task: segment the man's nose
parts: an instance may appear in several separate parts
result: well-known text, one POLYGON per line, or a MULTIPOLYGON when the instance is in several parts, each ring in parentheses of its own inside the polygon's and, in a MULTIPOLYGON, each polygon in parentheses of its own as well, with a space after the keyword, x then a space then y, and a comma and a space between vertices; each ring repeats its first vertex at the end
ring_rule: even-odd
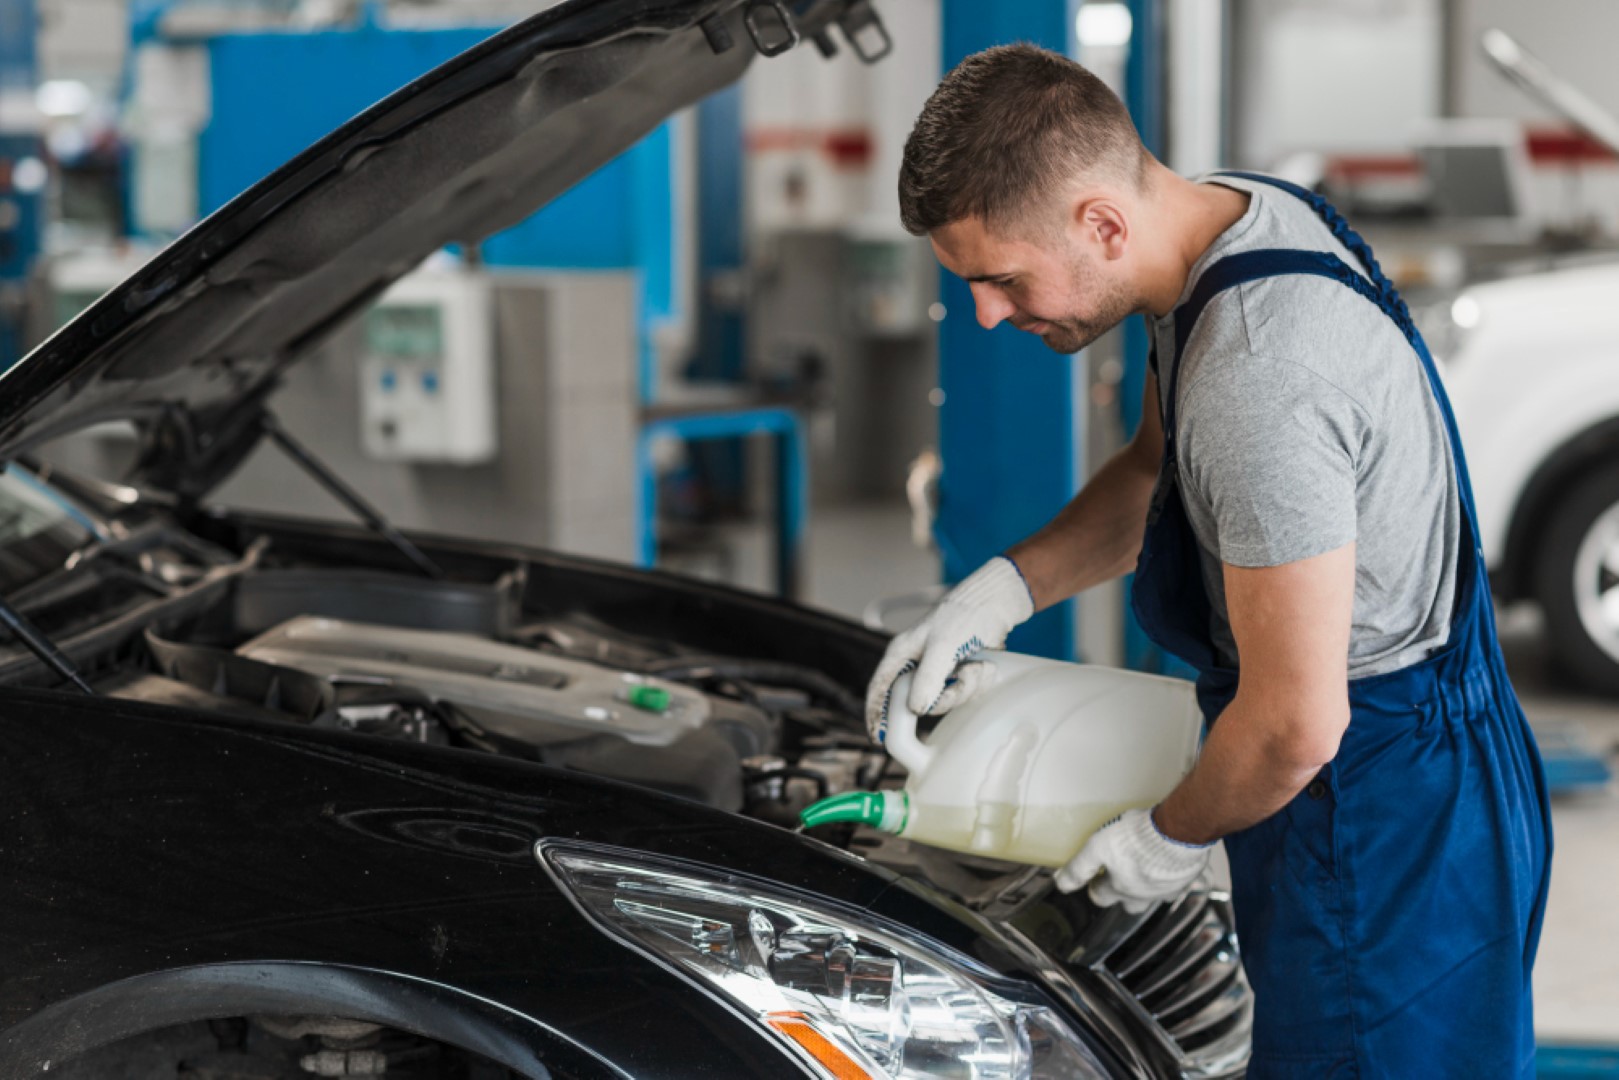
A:
POLYGON ((986 330, 995 328, 999 323, 1008 318, 1015 312, 1015 307, 996 289, 984 283, 973 283, 969 286, 975 302, 977 320, 986 330))

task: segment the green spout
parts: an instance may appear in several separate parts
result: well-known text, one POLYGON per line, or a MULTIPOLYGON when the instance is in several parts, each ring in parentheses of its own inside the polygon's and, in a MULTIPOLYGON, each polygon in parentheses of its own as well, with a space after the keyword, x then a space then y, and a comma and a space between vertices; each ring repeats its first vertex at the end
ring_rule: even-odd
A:
POLYGON ((807 828, 835 822, 854 822, 896 834, 903 832, 909 817, 909 797, 904 791, 874 792, 855 791, 838 794, 813 804, 801 812, 801 824, 807 828))

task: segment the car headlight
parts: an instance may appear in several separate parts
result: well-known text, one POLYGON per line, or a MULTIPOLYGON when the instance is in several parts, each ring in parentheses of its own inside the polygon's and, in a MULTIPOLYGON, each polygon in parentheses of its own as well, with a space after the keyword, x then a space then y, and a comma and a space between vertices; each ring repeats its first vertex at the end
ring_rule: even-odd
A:
POLYGON ((1416 324, 1436 360, 1453 364, 1461 354, 1469 338, 1482 322, 1482 305, 1472 293, 1464 292, 1452 299, 1430 304, 1418 309, 1413 313, 1416 324))
POLYGON ((964 1080, 1103 1080, 1108 1074, 1090 1047, 1033 991, 939 945, 878 924, 871 917, 707 867, 603 846, 542 841, 536 848, 541 862, 586 916, 609 935, 715 991, 818 1075, 839 1080, 902 1080, 943 1077, 964 1080))

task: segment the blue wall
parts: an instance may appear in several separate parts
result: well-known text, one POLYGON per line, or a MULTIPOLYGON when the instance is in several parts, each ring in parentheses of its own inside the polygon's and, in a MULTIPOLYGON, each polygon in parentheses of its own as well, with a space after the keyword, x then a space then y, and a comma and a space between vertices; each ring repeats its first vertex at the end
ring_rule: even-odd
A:
MULTIPOLYGON (((200 138, 200 193, 203 213, 211 212, 335 127, 417 77, 488 37, 496 28, 468 28, 410 31, 365 28, 309 33, 243 33, 211 39, 212 119, 200 138)), ((486 242, 485 255, 491 264, 602 268, 638 266, 647 231, 668 232, 668 131, 663 127, 533 217, 486 242), (662 199, 645 199, 649 185, 662 199), (649 213, 662 220, 642 220, 649 213)))
MULTIPOLYGON (((496 28, 405 31, 362 28, 327 32, 233 34, 211 39, 212 117, 200 140, 200 193, 203 213, 211 212, 331 130, 400 87, 488 37, 496 28)), ((660 128, 653 138, 607 166, 535 216, 488 241, 486 257, 515 265, 622 267, 636 264, 638 230, 633 210, 637 178, 636 156, 667 146, 667 131, 660 128)))
MULTIPOLYGON (((395 90, 488 37, 498 27, 404 30, 361 27, 312 32, 235 33, 210 39, 211 120, 199 138, 199 191, 202 214, 210 213, 324 135, 395 90)), ((489 266, 640 271, 641 380, 644 392, 651 392, 651 326, 674 311, 670 132, 666 123, 530 218, 484 241, 481 254, 489 266)))

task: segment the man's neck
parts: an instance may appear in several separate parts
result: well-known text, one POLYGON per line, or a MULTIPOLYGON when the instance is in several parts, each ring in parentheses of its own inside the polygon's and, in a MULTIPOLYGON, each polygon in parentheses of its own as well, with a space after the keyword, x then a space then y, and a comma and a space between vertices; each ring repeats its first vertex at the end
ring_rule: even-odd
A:
POLYGON ((1157 318, 1169 313, 1183 294, 1193 266, 1209 247, 1245 214, 1251 197, 1246 193, 1218 184, 1201 184, 1186 179, 1156 162, 1149 232, 1163 240, 1147 271, 1146 311, 1157 318))

